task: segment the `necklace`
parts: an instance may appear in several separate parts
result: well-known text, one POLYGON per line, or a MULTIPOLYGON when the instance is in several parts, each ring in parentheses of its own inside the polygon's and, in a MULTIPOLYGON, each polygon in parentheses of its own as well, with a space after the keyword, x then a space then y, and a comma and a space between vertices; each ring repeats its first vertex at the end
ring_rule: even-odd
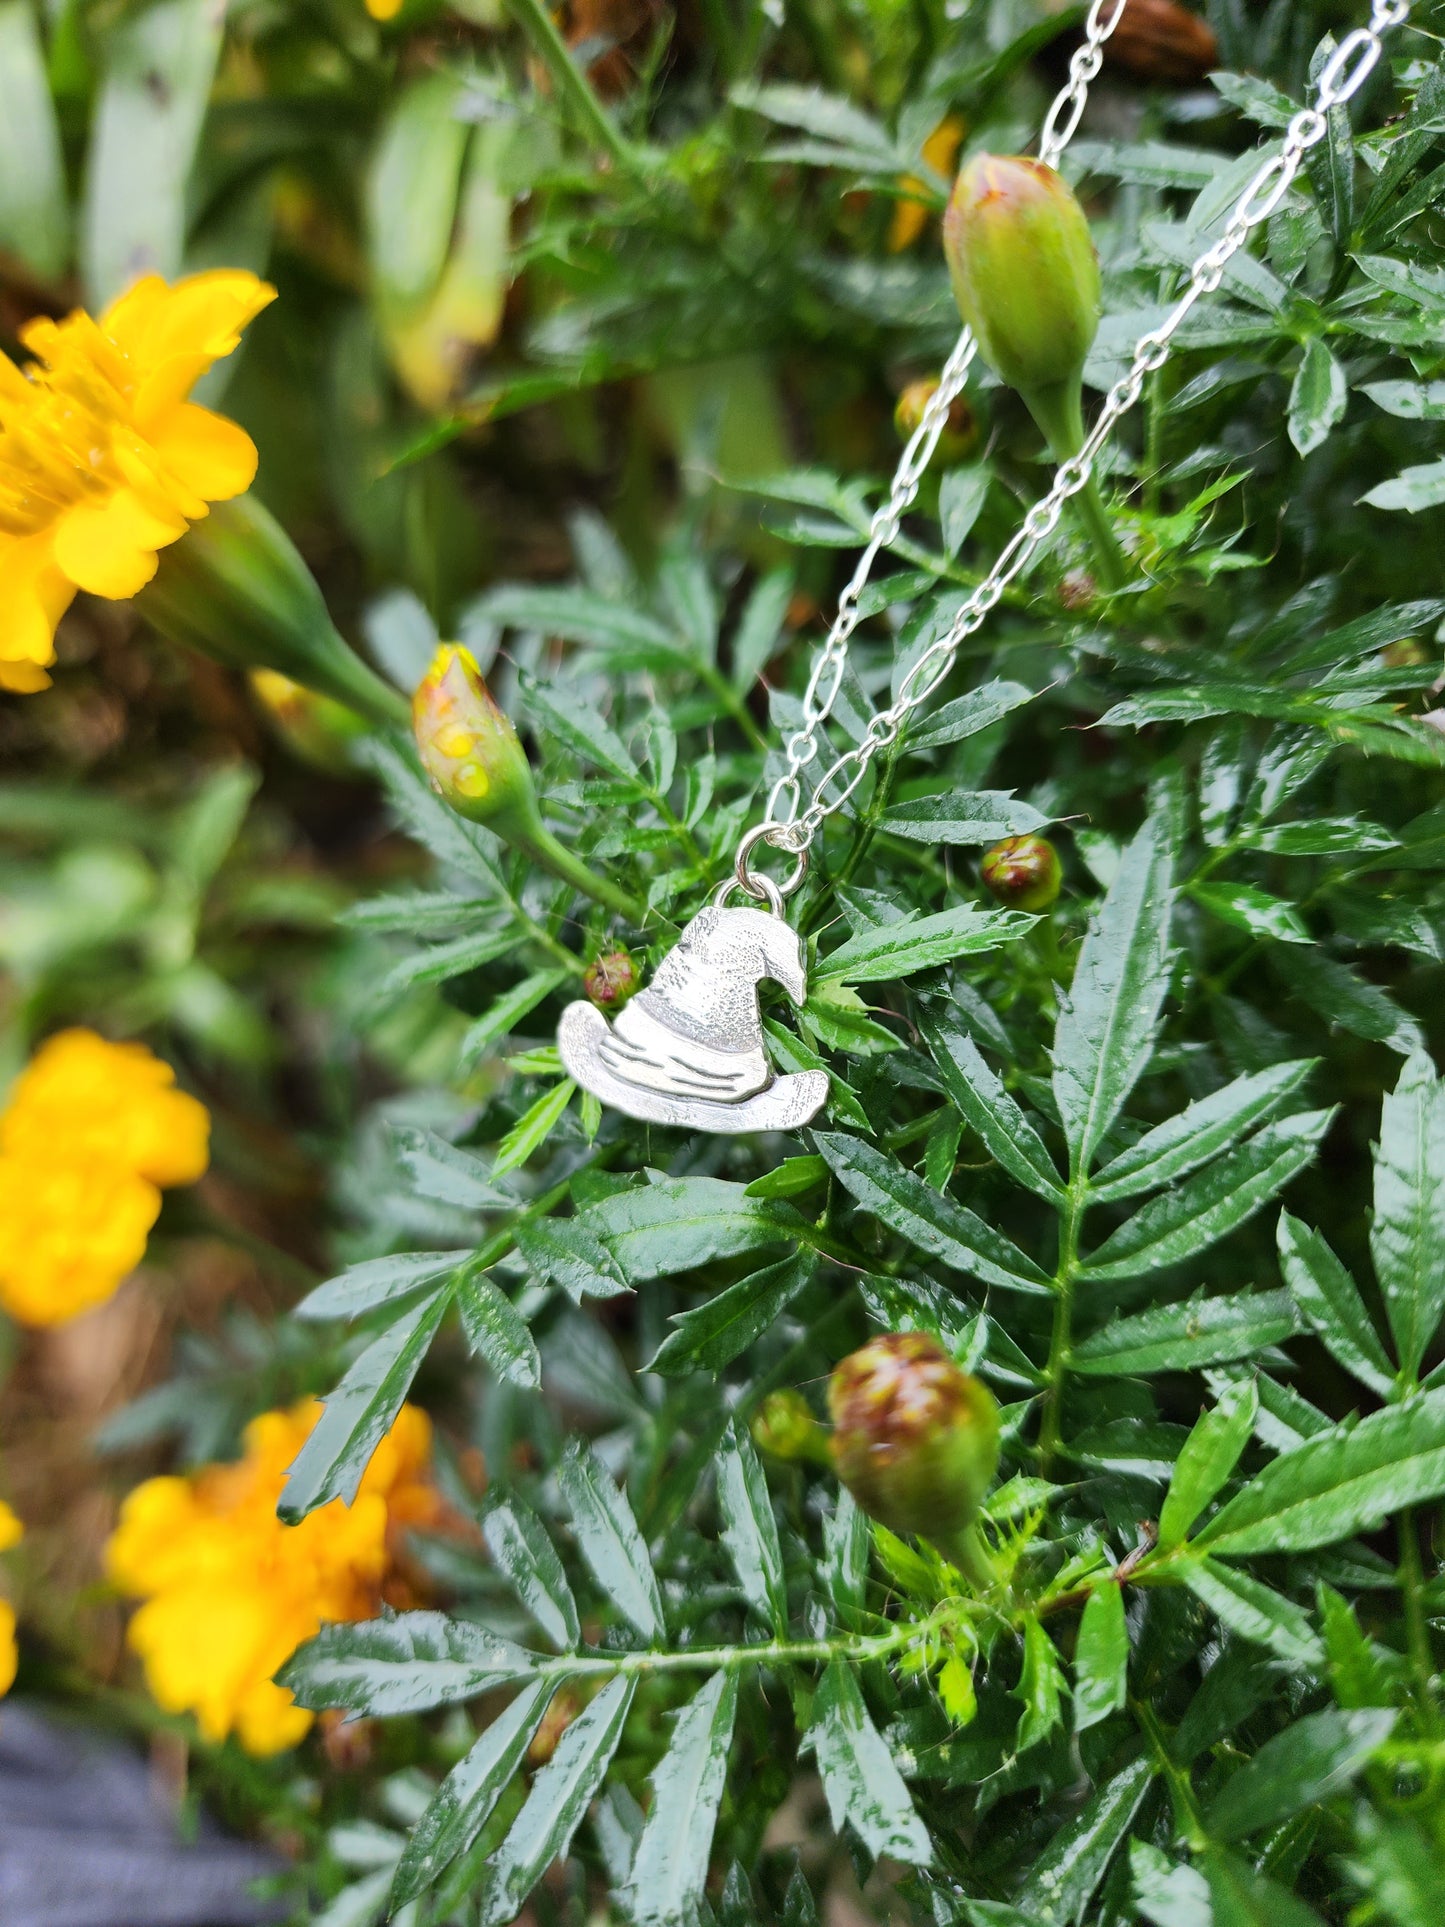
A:
MULTIPOLYGON (((1239 196, 1221 234, 1192 264, 1187 284, 1162 321, 1137 338, 1129 366, 1110 388, 1082 448, 1058 467, 1052 482, 943 632, 911 666, 891 704, 874 714, 859 742, 835 758, 803 805, 803 773, 815 760, 842 684, 861 594, 879 554, 896 539, 977 349, 972 332, 965 327, 894 473, 888 497, 872 518, 867 542, 809 674, 801 724, 784 743, 785 768, 769 795, 764 817, 739 840, 732 875, 688 924, 646 988, 611 1023, 587 1001, 567 1005, 559 1023, 558 1046, 568 1075, 595 1097, 636 1119, 718 1133, 797 1129, 815 1117, 828 1095, 828 1076, 821 1069, 776 1076, 764 1051, 756 985, 775 980, 800 1007, 808 988, 802 940, 786 921, 784 904, 803 881, 817 831, 857 792, 878 752, 895 744, 910 718, 950 675, 961 643, 976 631, 1057 526, 1069 499, 1085 487, 1114 426, 1138 403, 1146 377, 1169 361, 1176 334, 1200 298, 1217 290, 1230 260, 1285 198, 1308 153, 1328 132, 1328 113, 1356 94, 1381 57, 1384 34, 1408 18, 1410 0, 1372 0, 1369 23, 1346 34, 1317 77, 1313 102, 1294 114, 1279 145, 1264 159, 1239 196), (754 866, 762 843, 793 857, 792 867, 779 881, 754 866), (735 891, 752 901, 730 908, 735 891)), ((1065 85, 1050 107, 1041 135, 1040 160, 1054 167, 1077 128, 1106 43, 1128 0, 1094 0, 1065 85)))

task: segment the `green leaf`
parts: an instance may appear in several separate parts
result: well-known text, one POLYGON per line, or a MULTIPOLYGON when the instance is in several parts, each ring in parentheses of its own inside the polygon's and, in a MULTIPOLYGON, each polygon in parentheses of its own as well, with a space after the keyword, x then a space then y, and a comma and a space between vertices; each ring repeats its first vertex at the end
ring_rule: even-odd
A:
POLYGON ((471 1025, 462 1038, 458 1053, 461 1064, 468 1068, 483 1057, 491 1045, 501 1040, 555 991, 573 980, 569 971, 550 967, 532 973, 508 990, 480 1017, 471 1025))
POLYGON ((549 1283, 559 1286, 578 1304, 588 1297, 612 1298, 631 1289, 615 1258, 583 1216, 568 1218, 522 1218, 512 1230, 518 1247, 531 1270, 549 1283))
POLYGON ((1230 1629, 1241 1637, 1270 1650, 1296 1670, 1320 1671, 1324 1655, 1307 1614, 1291 1601, 1247 1573, 1208 1560, 1191 1558, 1180 1561, 1175 1569, 1184 1585, 1230 1629))
POLYGON ((1354 1426, 1340 1425, 1312 1438, 1265 1468, 1210 1521, 1195 1543, 1223 1556, 1306 1550, 1338 1542, 1363 1530, 1374 1530, 1394 1511, 1432 1499, 1445 1492, 1445 1389, 1419 1394, 1399 1405, 1374 1414, 1354 1426))
POLYGON ((59 279, 68 261, 70 221, 63 153, 38 24, 38 10, 30 0, 4 0, 0 7, 0 250, 12 254, 43 281, 59 279))
POLYGON ((786 1201, 749 1197, 742 1186, 707 1177, 667 1179, 623 1191, 586 1209, 581 1222, 604 1242, 630 1284, 694 1269, 754 1250, 797 1241, 805 1222, 786 1201))
POLYGON ((94 109, 84 192, 82 251, 86 285, 93 306, 100 308, 148 271, 174 278, 182 266, 185 245, 187 186, 222 41, 225 13, 209 0, 159 0, 114 22, 105 37, 106 68, 94 109))
POLYGON ((954 468, 944 473, 939 486, 939 511, 944 553, 951 558, 956 554, 971 531, 984 505, 993 479, 991 469, 984 462, 954 468))
POLYGON ((1403 1068, 1394 1092, 1384 1098, 1374 1177, 1374 1212, 1370 1235, 1371 1251, 1403 1370, 1413 1378, 1438 1328, 1445 1305, 1445 1090, 1424 1051, 1412 1054, 1403 1068))
POLYGON ((421 1194, 469 1210, 506 1209, 515 1207, 515 1199, 492 1184, 490 1168, 473 1153, 455 1146, 434 1131, 407 1125, 394 1126, 389 1134, 398 1160, 421 1194))
POLYGON ((1167 983, 1172 892, 1170 882, 1172 859, 1153 820, 1145 824, 1121 858, 1118 872, 1080 950, 1068 999, 1057 1022, 1053 1058, 1053 1086, 1075 1170, 1086 1170, 1153 1052, 1155 1028, 1167 983))
POLYGON ((933 969, 964 955, 977 954, 1023 937, 1034 924, 1035 918, 1011 911, 982 911, 963 905, 929 916, 901 919, 857 934, 817 964, 815 989, 828 984, 853 984, 892 981, 920 971, 933 969))
POLYGON ((536 1345, 524 1319, 494 1281, 483 1271, 469 1269, 456 1276, 453 1288, 462 1325, 470 1351, 485 1362, 501 1379, 526 1388, 537 1388, 541 1382, 541 1364, 536 1345))
POLYGON ((1204 1862, 1211 1900, 1213 1927, 1324 1927, 1319 1916, 1312 1908, 1261 1873, 1228 1855, 1213 1854, 1204 1862))
POLYGON ((524 1690, 481 1734, 464 1758, 448 1774, 416 1824, 399 1861, 390 1890, 393 1911, 429 1888, 459 1856, 471 1848, 521 1764, 555 1689, 543 1681, 524 1690))
POLYGON ((371 994, 376 1005, 383 1005, 418 986, 445 982, 514 951, 518 941, 516 929, 509 926, 429 946, 399 962, 378 981, 371 994))
POLYGON ((1089 1907, 1117 1849, 1128 1836, 1156 1770, 1148 1758, 1137 1758, 1105 1777, 1076 1816, 1061 1826, 1030 1871, 1019 1894, 1023 1918, 1036 1919, 1040 1927, 1076 1927, 1085 1920, 1089 1907))
POLYGON ((926 1009, 920 1016, 920 1026, 950 1099, 999 1165, 1025 1187, 1057 1205, 1065 1198, 1056 1167, 1035 1127, 989 1066, 966 1031, 948 1016, 926 1009))
POLYGON ((1049 1291, 1047 1276, 1010 1241, 971 1212, 937 1191, 886 1153, 858 1139, 839 1134, 814 1131, 814 1142, 837 1178, 863 1208, 902 1235, 917 1248, 970 1275, 1010 1289, 1038 1293, 1049 1291))
POLYGON ((1192 899, 1220 920, 1255 937, 1282 942, 1307 945, 1313 941, 1295 906, 1245 882, 1191 886, 1189 894, 1192 899))
MULTIPOLYGON (((828 1107, 834 1119, 866 1132, 871 1129, 867 1115, 853 1090, 826 1062, 821 1055, 794 1033, 770 1018, 763 1018, 763 1028, 774 1063, 787 1074, 822 1069, 829 1077, 828 1107)), ((756 1180, 747 1187, 750 1196, 785 1196, 786 1192, 760 1190, 756 1180)), ((819 1005, 808 1006, 808 1015, 815 1023, 819 1015, 819 1005)), ((896 1041, 889 1037, 889 1048, 896 1048, 896 1041)))
POLYGON ((808 1736, 816 1754, 834 1830, 840 1834, 848 1821, 875 1857, 886 1855, 918 1867, 931 1864, 932 1852, 926 1828, 917 1813, 891 1753, 869 1717, 854 1671, 847 1661, 835 1660, 826 1669, 813 1703, 813 1723, 808 1736))
POLYGON ((333 1392, 324 1399, 324 1410, 289 1470, 277 1510, 283 1521, 294 1524, 318 1507, 338 1497, 350 1505, 377 1445, 393 1424, 430 1343, 452 1301, 451 1286, 443 1286, 400 1315, 355 1361, 333 1392))
POLYGON ((422 72, 401 90, 382 129, 366 186, 366 208, 370 265, 375 283, 386 304, 396 312, 413 309, 433 293, 445 267, 456 221, 463 166, 471 130, 459 109, 463 93, 457 77, 444 71, 422 72))
POLYGON ((1404 1056, 1423 1047, 1419 1027, 1382 988, 1363 978, 1346 965, 1316 949, 1292 948, 1272 953, 1271 962, 1290 987, 1329 1024, 1369 1040, 1384 1043, 1404 1056))
POLYGON ((1033 700, 1033 692, 1020 683, 1004 680, 993 680, 945 704, 916 722, 908 731, 906 742, 910 752, 947 746, 972 736, 991 726, 1023 704, 1033 700))
POLYGON ((883 811, 878 826, 891 834, 934 846, 990 844, 1005 837, 1033 832, 1048 825, 1049 819, 1030 806, 1014 799, 1010 791, 972 791, 951 789, 935 795, 920 796, 896 803, 883 811))
POLYGON ((1269 1739, 1252 1758, 1230 1778, 1209 1807, 1204 1820, 1209 1831, 1220 1840, 1233 1841, 1270 1829, 1307 1807, 1323 1804, 1350 1783, 1390 1733, 1398 1716, 1393 1709, 1327 1710, 1308 1715, 1269 1739))
POLYGON ((1398 418, 1419 421, 1445 420, 1445 382, 1437 381, 1424 384, 1404 381, 1388 381, 1363 385, 1362 391, 1384 411, 1398 418))
POLYGON ((817 1254, 805 1250, 751 1275, 670 1320, 674 1327, 646 1368, 669 1376, 719 1370, 766 1332, 816 1272, 817 1254))
POLYGON ((1290 392, 1287 415, 1289 437, 1300 455, 1307 455, 1322 444, 1344 415, 1348 400, 1348 388, 1343 370, 1321 337, 1315 336, 1308 340, 1290 392))
POLYGON ((1135 1908, 1152 1927, 1214 1927, 1207 1882, 1194 1867, 1170 1862, 1164 1854, 1147 1841, 1135 1837, 1130 1844, 1130 1858, 1135 1908))
POLYGON ((1357 1286, 1321 1235, 1285 1212, 1280 1217, 1277 1233, 1282 1274, 1308 1324, 1341 1365, 1382 1398, 1391 1394, 1395 1377, 1357 1286))
POLYGON ((1159 1520, 1159 1544, 1165 1551, 1180 1543, 1228 1480, 1253 1431, 1258 1408, 1258 1392, 1251 1379, 1229 1386, 1220 1396, 1216 1406, 1199 1417, 1179 1455, 1159 1520))
POLYGON ((1430 1833, 1407 1817, 1382 1815, 1362 1804, 1357 1815, 1352 1873, 1392 1927, 1438 1927, 1440 1908, 1439 1849, 1430 1833))
POLYGON ((1121 1585, 1107 1578, 1089 1594, 1080 1623, 1074 1662, 1074 1702, 1075 1730, 1081 1732, 1122 1709, 1126 1702, 1129 1643, 1121 1585))
POLYGON ((724 1789, 738 1692, 736 1672, 716 1673, 677 1717, 670 1745, 651 1778, 653 1799, 631 1869, 628 1900, 636 1927, 674 1927, 694 1921, 705 1890, 713 1835, 724 1789))
POLYGON ((1354 818, 1320 818, 1253 830, 1239 839, 1243 847, 1283 855, 1330 855, 1387 850, 1396 847, 1396 838, 1378 824, 1354 818))
POLYGON ((541 1095, 505 1136, 499 1145, 492 1166, 492 1175, 494 1179, 524 1164, 547 1137, 564 1115, 577 1086, 571 1079, 564 1079, 541 1095))
POLYGON ((327 1625, 299 1648, 276 1676, 301 1705, 315 1711, 339 1709, 358 1715, 384 1716, 416 1713, 474 1698, 508 1682, 528 1679, 540 1664, 539 1657, 471 1622, 452 1620, 437 1611, 414 1611, 371 1620, 327 1625))
POLYGON ((1395 477, 1372 488, 1359 498, 1361 504, 1387 511, 1402 511, 1414 514, 1438 506, 1445 501, 1445 459, 1407 467, 1395 477))
POLYGON ((624 1491, 620 1489, 590 1447, 574 1439, 557 1468, 557 1482, 570 1514, 580 1549, 595 1578, 617 1608, 647 1643, 662 1636, 664 1621, 662 1601, 647 1549, 624 1491))
POLYGON ((552 587, 513 584, 497 587, 481 597, 475 607, 478 615, 511 628, 529 630, 602 650, 622 664, 669 672, 697 666, 685 643, 668 628, 643 612, 584 588, 552 587))
POLYGON ((633 1678, 615 1677, 564 1731, 551 1760, 537 1772, 526 1801, 499 1848, 489 1857, 481 1882, 477 1927, 501 1927, 515 1918, 535 1885, 553 1862, 566 1854, 576 1829, 601 1785, 621 1738, 634 1690, 633 1678))
POLYGON ((1041 1622, 1030 1616, 1024 1626, 1022 1674, 1014 1696, 1024 1703, 1014 1749, 1020 1753, 1047 1737, 1062 1720, 1061 1699, 1066 1687, 1058 1652, 1041 1622))
POLYGON ((581 1631, 576 1605, 559 1556, 541 1521, 519 1498, 490 1498, 479 1520, 484 1540, 495 1566, 508 1577, 525 1607, 548 1639, 559 1651, 570 1651, 580 1643, 581 1631))
POLYGON ((1300 1113, 1264 1127, 1254 1138, 1221 1157, 1178 1187, 1150 1201, 1114 1232, 1092 1256, 1082 1275, 1097 1280, 1131 1277, 1166 1268, 1193 1257, 1249 1219, 1312 1160, 1319 1140, 1334 1116, 1334 1110, 1300 1113))
POLYGON ((722 1519, 722 1537, 747 1602, 780 1639, 787 1635, 787 1593, 781 1547, 764 1470, 748 1434, 733 1427, 717 1459, 718 1500, 722 1519))
POLYGON ((474 1255, 469 1248, 449 1251, 412 1253, 363 1261, 311 1291, 295 1308, 293 1315, 308 1320, 354 1319, 385 1304, 405 1299, 424 1287, 450 1275, 474 1255))
POLYGON ((592 764, 640 790, 645 788, 641 773, 622 741, 594 708, 578 699, 564 685, 544 684, 523 672, 519 680, 527 712, 542 718, 550 729, 580 760, 592 764))
POLYGON ((747 695, 778 649, 794 587, 794 577, 790 569, 777 569, 759 578, 744 607, 732 640, 732 686, 739 695, 747 695))
POLYGON ((1204 1098, 1190 1103, 1186 1109, 1153 1129, 1108 1164, 1090 1183, 1090 1195, 1097 1202, 1110 1202, 1155 1188, 1186 1175, 1229 1146, 1298 1090, 1315 1067, 1317 1058, 1282 1063, 1239 1079, 1204 1098))
POLYGON ((1113 1320, 1073 1349, 1073 1368, 1086 1376, 1118 1376, 1194 1369, 1251 1355, 1296 1333, 1298 1317, 1288 1291, 1277 1291, 1191 1300, 1183 1304, 1159 1307, 1127 1318, 1113 1320))

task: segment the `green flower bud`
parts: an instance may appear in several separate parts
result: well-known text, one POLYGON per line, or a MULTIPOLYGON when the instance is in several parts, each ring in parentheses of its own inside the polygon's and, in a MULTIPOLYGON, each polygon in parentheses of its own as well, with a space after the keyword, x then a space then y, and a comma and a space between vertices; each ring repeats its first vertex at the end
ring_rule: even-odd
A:
POLYGON ((982 1382, 961 1370, 936 1339, 922 1332, 884 1334, 840 1362, 830 1378, 828 1402, 835 1429, 830 1446, 837 1473, 864 1511, 894 1532, 924 1535, 952 1554, 972 1524, 998 1467, 999 1423, 996 1402, 982 1382))
POLYGON ((589 1000, 600 1009, 611 1010, 620 1007, 641 987, 641 975, 633 958, 627 950, 615 950, 598 957, 588 968, 583 979, 584 991, 589 1000))
POLYGON ((138 609, 161 634, 238 669, 272 669, 351 708, 372 723, 390 727, 405 721, 405 700, 362 662, 332 625, 319 586, 284 530, 252 494, 214 505, 209 516, 193 525, 185 540, 162 550, 156 578, 136 597, 138 609))
MULTIPOLYGON (((978 442, 978 426, 972 407, 965 396, 959 395, 951 403, 936 448, 937 459, 944 466, 954 465, 964 460, 978 442)), ((900 439, 906 442, 919 427, 928 404, 940 384, 937 375, 912 380, 899 394, 894 413, 894 425, 900 439)))
POLYGON ((982 861, 981 872, 985 886, 998 901, 1010 908, 1035 913, 1049 909, 1059 897, 1062 883, 1062 867, 1057 850, 1047 839, 1034 835, 1016 835, 1003 840, 988 851, 982 861))
POLYGON ((790 1462, 807 1461, 826 1465, 830 1458, 828 1436, 801 1392, 791 1389, 774 1391, 762 1401, 750 1424, 751 1436, 759 1449, 777 1459, 790 1462))
POLYGON ((944 220, 945 253, 958 307, 977 338, 981 354, 997 375, 1023 396, 1059 457, 1076 453, 1078 438, 1065 446, 1076 423, 1081 372, 1100 320, 1100 272, 1086 217, 1073 193, 1056 170, 1032 158, 977 155, 957 177, 944 220))

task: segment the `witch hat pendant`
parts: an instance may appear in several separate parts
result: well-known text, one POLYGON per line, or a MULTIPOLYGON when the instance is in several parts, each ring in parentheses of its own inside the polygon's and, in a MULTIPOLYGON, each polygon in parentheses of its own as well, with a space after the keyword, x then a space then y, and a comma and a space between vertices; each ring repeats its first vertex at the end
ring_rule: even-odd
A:
POLYGON ((648 987, 634 996, 612 1024, 590 1002, 574 1001, 562 1013, 558 1033, 560 1055, 569 1077, 603 1102, 635 1119, 716 1133, 797 1129, 815 1116, 828 1095, 828 1076, 823 1070, 775 1076, 764 1050, 756 984, 764 978, 778 982, 798 1006, 805 1000, 806 982, 801 940, 778 913, 747 907, 712 907, 703 909, 685 928, 648 987))

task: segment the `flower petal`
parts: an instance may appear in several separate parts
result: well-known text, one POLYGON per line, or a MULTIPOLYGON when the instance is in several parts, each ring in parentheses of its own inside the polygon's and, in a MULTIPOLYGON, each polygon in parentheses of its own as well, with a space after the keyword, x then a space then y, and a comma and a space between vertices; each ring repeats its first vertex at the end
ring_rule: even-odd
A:
POLYGON ((0 536, 0 580, 5 586, 0 601, 0 688, 31 694, 50 685, 44 668, 54 660, 53 636, 56 624, 74 596, 74 587, 53 561, 51 540, 48 535, 12 539, 0 536))
POLYGON ((224 501, 246 492, 255 477, 259 455, 249 434, 229 420, 195 403, 180 404, 153 432, 151 439, 158 455, 184 486, 206 501, 224 501))
POLYGON ((182 516, 164 517, 142 501, 131 489, 121 488, 100 504, 80 504, 64 512, 55 535, 55 560, 75 586, 97 595, 121 601, 134 595, 153 577, 157 564, 156 551, 179 537, 188 525, 182 516))

